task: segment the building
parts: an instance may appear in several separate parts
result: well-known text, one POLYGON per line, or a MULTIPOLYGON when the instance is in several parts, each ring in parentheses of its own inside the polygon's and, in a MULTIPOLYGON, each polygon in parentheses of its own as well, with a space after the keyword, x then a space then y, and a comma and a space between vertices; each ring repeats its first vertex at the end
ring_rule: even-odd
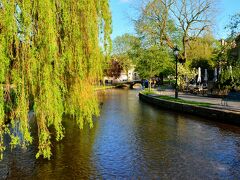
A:
POLYGON ((240 61, 240 33, 235 39, 234 41, 229 41, 229 42, 223 39, 220 40, 220 42, 222 46, 227 46, 227 45, 231 47, 230 54, 229 54, 232 60, 233 59, 237 61, 240 61))
POLYGON ((236 45, 235 50, 236 48, 235 52, 236 50, 236 57, 239 62, 240 60, 240 36, 239 34, 235 40, 236 45))
POLYGON ((140 80, 140 78, 138 74, 135 70, 135 67, 133 66, 127 71, 129 72, 122 71, 120 77, 115 79, 116 78, 110 77, 104 77, 104 81, 110 83, 119 83, 123 82, 132 81, 140 80))

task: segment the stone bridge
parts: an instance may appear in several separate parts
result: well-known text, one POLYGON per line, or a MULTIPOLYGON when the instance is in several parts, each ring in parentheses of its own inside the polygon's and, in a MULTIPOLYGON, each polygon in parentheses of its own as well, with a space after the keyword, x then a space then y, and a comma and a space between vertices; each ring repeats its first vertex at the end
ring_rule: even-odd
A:
POLYGON ((128 85, 130 89, 133 89, 133 86, 136 84, 142 84, 142 81, 140 80, 132 80, 134 81, 129 81, 117 83, 121 86, 128 85))

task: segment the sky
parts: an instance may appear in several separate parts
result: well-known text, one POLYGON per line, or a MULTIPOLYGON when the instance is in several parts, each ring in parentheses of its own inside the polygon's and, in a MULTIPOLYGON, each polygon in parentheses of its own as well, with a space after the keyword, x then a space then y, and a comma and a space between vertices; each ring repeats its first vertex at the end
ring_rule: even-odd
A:
POLYGON ((112 14, 112 22, 113 30, 112 37, 113 39, 117 36, 121 35, 125 33, 134 33, 134 27, 131 21, 131 12, 133 11, 132 8, 133 8, 132 5, 131 0, 110 0, 110 6, 112 14))
MULTIPOLYGON (((134 28, 134 26, 131 20, 131 17, 136 17, 136 13, 135 15, 134 12, 133 0, 110 0, 110 6, 112 14, 113 28, 113 32, 112 36, 113 40, 114 38, 123 34, 126 33, 134 34, 135 33, 134 28)), ((219 2, 218 3, 217 11, 217 15, 214 28, 213 29, 214 36, 219 39, 227 37, 227 33, 224 28, 227 24, 229 22, 230 16, 236 13, 236 12, 240 12, 240 0, 215 0, 219 2)))

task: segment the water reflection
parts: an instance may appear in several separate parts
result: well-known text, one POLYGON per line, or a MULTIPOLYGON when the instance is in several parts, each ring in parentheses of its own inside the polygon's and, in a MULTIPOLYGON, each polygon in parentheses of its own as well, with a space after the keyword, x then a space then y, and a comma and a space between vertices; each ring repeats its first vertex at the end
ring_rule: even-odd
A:
POLYGON ((43 160, 35 160, 36 149, 34 145, 26 151, 16 150, 12 152, 6 151, 5 158, 0 164, 0 177, 4 178, 39 179, 84 179, 89 178, 94 179, 136 178, 153 179, 151 178, 174 179, 240 179, 240 128, 221 124, 217 124, 203 119, 162 110, 139 101, 137 95, 137 91, 119 90, 110 90, 106 93, 99 93, 101 104, 101 116, 95 121, 93 129, 84 128, 81 132, 70 118, 66 118, 64 122, 66 129, 66 136, 62 142, 53 144, 53 157, 51 161, 43 160))

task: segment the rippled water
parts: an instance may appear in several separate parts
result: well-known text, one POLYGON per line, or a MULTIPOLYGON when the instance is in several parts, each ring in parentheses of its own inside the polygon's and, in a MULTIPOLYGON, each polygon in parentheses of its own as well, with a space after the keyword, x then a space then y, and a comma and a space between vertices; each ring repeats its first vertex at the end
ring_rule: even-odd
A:
POLYGON ((27 150, 22 150, 6 151, 4 159, 0 164, 0 179, 81 179, 129 179, 196 179, 240 179, 240 128, 212 122, 192 116, 184 115, 162 110, 139 101, 137 95, 138 91, 118 90, 110 90, 106 93, 100 95, 101 107, 101 116, 95 120, 94 129, 85 128, 82 132, 78 129, 71 119, 66 118, 64 124, 66 128, 66 137, 59 143, 53 143, 53 156, 51 161, 41 159, 35 160, 36 147, 32 146, 27 150))

